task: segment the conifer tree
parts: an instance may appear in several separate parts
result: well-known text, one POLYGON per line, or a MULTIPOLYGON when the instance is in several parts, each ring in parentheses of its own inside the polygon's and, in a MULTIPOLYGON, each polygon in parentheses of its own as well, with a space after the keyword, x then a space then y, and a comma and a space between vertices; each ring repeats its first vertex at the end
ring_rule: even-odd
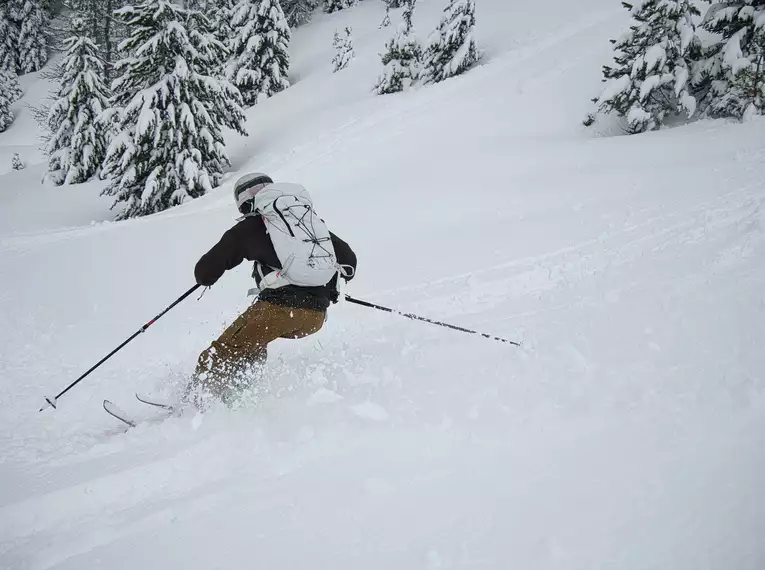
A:
POLYGON ((336 50, 336 54, 332 61, 333 67, 333 72, 337 72, 347 67, 350 62, 355 56, 355 52, 352 41, 352 27, 346 27, 344 31, 344 35, 342 38, 336 30, 334 36, 333 45, 336 50))
POLYGON ((412 20, 416 0, 406 0, 406 6, 403 16, 403 22, 399 27, 395 35, 385 46, 386 50, 382 55, 383 71, 375 87, 375 91, 379 94, 387 94, 399 92, 409 88, 419 77, 422 54, 422 48, 412 34, 413 27, 412 20))
POLYGON ((116 196, 116 203, 125 203, 119 219, 155 213, 203 194, 219 183, 224 165, 229 164, 221 131, 222 124, 245 135, 240 94, 229 82, 213 77, 215 65, 225 47, 213 37, 208 20, 200 12, 188 11, 166 0, 145 0, 139 4, 121 9, 116 14, 130 31, 130 35, 119 47, 126 57, 117 64, 119 75, 113 85, 112 103, 119 111, 118 133, 107 150, 104 171, 112 180, 103 193, 116 196))
POLYGON ((20 62, 20 33, 22 22, 25 17, 26 0, 0 0, 0 11, 2 14, 2 20, 0 20, 0 68, 11 70, 15 73, 22 73, 20 62))
POLYGON ((406 33, 411 36, 413 27, 413 19, 414 9, 416 5, 416 0, 403 0, 404 11, 403 12, 402 17, 405 28, 406 33))
POLYGON ((379 29, 381 29, 387 27, 391 25, 390 11, 390 7, 387 3, 386 6, 386 10, 384 18, 381 23, 379 27, 379 29))
POLYGON ((18 64, 21 72, 26 73, 40 70, 48 60, 48 49, 46 35, 49 31, 49 16, 41 0, 26 0, 22 11, 18 39, 18 64))
POLYGON ((26 168, 26 164, 22 160, 18 152, 12 155, 12 169, 17 171, 22 170, 26 168))
POLYGON ((15 22, 20 23, 21 19, 24 17, 25 11, 26 0, 5 0, 5 5, 9 15, 10 19, 15 22))
POLYGON ((10 72, 4 71, 0 73, 0 132, 5 131, 14 120, 14 115, 12 109, 12 105, 16 98, 16 89, 18 85, 16 78, 15 72, 10 72))
POLYGON ((0 70, 0 84, 12 103, 20 99, 24 95, 20 85, 15 71, 6 71, 0 70))
POLYGON ((704 58, 698 65, 695 79, 705 114, 715 117, 731 117, 742 118, 754 114, 765 114, 765 0, 724 0, 714 3, 709 9, 701 27, 720 38, 705 50, 704 58))
POLYGON ((122 24, 114 18, 114 12, 125 4, 128 0, 65 0, 66 6, 74 13, 84 20, 86 33, 97 46, 105 65, 105 77, 110 80, 112 66, 115 60, 119 55, 115 47, 125 36, 127 32, 122 24))
POLYGON ((18 69, 18 37, 19 29, 17 24, 12 20, 7 6, 0 3, 0 71, 4 71, 11 72, 15 75, 18 69))
POLYGON ((472 35, 475 24, 475 0, 450 0, 448 6, 444 9, 445 14, 436 30, 430 37, 424 56, 423 71, 422 78, 424 83, 435 83, 463 73, 479 61, 480 55, 472 35))
POLYGON ((104 8, 105 4, 103 0, 65 0, 65 5, 75 16, 69 20, 69 31, 71 36, 78 35, 85 35, 90 38, 93 42, 99 44, 101 43, 103 30, 102 25, 102 21, 105 17, 104 8), (77 26, 77 30, 73 28, 77 26))
POLYGON ((693 63, 699 56, 701 45, 696 35, 692 17, 700 14, 690 0, 644 0, 639 3, 631 4, 623 2, 635 21, 626 34, 612 42, 617 53, 614 57, 615 66, 603 66, 605 87, 599 98, 594 99, 599 111, 607 113, 614 112, 626 119, 627 131, 632 134, 660 128, 666 117, 684 114, 690 118, 696 111, 696 100, 690 91, 691 72, 693 63))
POLYGON ((233 0, 214 0, 207 2, 206 11, 202 11, 207 17, 210 22, 216 38, 225 45, 228 45, 231 40, 233 32, 232 20, 235 4, 233 0))
MULTIPOLYGON (((232 40, 232 28, 231 21, 234 4, 234 0, 185 0, 184 6, 189 15, 200 13, 206 17, 208 26, 214 38, 218 40, 227 49, 214 51, 218 59, 215 64, 216 74, 222 76, 230 54, 227 47, 232 40)), ((185 23, 190 27, 195 26, 193 17, 185 23)))
POLYGON ((319 0, 281 0, 281 4, 288 24, 293 29, 309 22, 313 13, 318 6, 319 0))
POLYGON ((324 13, 331 13, 351 7, 357 5, 357 0, 324 0, 324 13))
POLYGON ((245 106, 251 106, 257 103, 260 99, 269 97, 288 87, 289 56, 288 49, 291 33, 278 0, 243 0, 236 6, 233 17, 234 36, 231 46, 231 58, 226 68, 225 77, 240 90, 245 106))
POLYGON ((97 46, 86 34, 87 23, 79 18, 74 18, 71 27, 73 35, 65 40, 66 53, 62 64, 63 76, 48 118, 48 129, 51 134, 47 149, 49 160, 48 172, 55 184, 75 184, 87 181, 97 174, 105 155, 107 143, 107 135, 104 124, 98 120, 102 113, 108 106, 108 90, 104 83, 104 64, 99 55, 97 46))

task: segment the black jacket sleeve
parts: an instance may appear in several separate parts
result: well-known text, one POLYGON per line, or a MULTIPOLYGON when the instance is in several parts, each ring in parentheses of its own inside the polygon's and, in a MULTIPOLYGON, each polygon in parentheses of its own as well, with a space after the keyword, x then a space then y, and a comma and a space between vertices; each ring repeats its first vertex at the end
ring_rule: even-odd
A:
POLYGON ((269 237, 266 232, 265 225, 260 216, 252 216, 246 218, 227 231, 213 248, 201 257, 195 268, 195 276, 197 283, 206 286, 211 286, 222 276, 225 271, 235 268, 245 259, 252 261, 257 261, 270 267, 280 268, 279 261, 269 237))
POLYGON ((226 270, 232 269, 240 264, 244 258, 244 249, 236 226, 226 232, 212 249, 202 256, 196 265, 194 271, 197 284, 205 286, 213 286, 226 270))

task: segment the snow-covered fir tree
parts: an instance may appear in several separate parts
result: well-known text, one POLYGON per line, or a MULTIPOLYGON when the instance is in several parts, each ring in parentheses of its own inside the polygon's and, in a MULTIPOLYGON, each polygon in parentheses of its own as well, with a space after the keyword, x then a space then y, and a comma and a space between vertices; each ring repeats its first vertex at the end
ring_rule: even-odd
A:
POLYGON ((13 84, 19 85, 16 79, 15 72, 9 72, 5 71, 0 73, 0 132, 5 131, 14 120, 14 115, 12 109, 12 105, 16 98, 16 88, 13 84))
POLYGON ((390 10, 390 6, 386 4, 386 10, 384 18, 381 23, 379 27, 379 29, 381 29, 387 27, 391 25, 390 10))
POLYGON ((0 71, 9 71, 15 74, 18 69, 18 37, 19 29, 17 24, 11 18, 7 5, 0 3, 0 71))
POLYGON ((118 77, 113 84, 112 104, 119 110, 118 133, 108 148, 104 168, 111 181, 103 193, 116 196, 116 203, 125 203, 119 219, 150 214, 203 194, 219 183, 224 166, 229 164, 221 131, 223 124, 245 135, 240 93, 230 83, 213 77, 215 65, 225 47, 214 38, 207 19, 201 13, 188 11, 166 0, 146 0, 139 4, 121 9, 116 14, 130 30, 130 36, 119 46, 125 58, 117 64, 118 77))
POLYGON ((403 16, 403 22, 397 30, 393 38, 386 43, 384 52, 381 56, 383 66, 383 71, 375 87, 376 94, 387 94, 399 92, 409 88, 419 77, 422 54, 422 49, 419 43, 413 36, 412 32, 413 28, 412 19, 416 0, 406 0, 406 6, 403 16))
POLYGON ((20 24, 21 21, 24 16, 25 12, 26 0, 5 0, 5 4, 10 16, 11 20, 16 22, 20 24))
POLYGON ((626 128, 629 133, 638 133, 659 128, 667 117, 685 114, 688 118, 696 111, 696 100, 689 89, 693 62, 699 57, 701 46, 696 34, 692 17, 699 14, 691 0, 644 0, 634 4, 622 3, 630 12, 634 21, 629 31, 617 40, 612 40, 616 54, 614 58, 615 66, 603 66, 603 80, 606 84, 600 97, 594 100, 600 112, 617 114, 626 119, 626 128))
POLYGON ((26 164, 22 160, 18 152, 12 155, 12 160, 11 165, 13 170, 22 170, 26 168, 26 164))
POLYGON ((413 26, 413 15, 417 0, 403 0, 404 11, 403 12, 402 17, 405 28, 406 33, 410 35, 412 34, 413 26))
POLYGON ((332 61, 333 67, 333 72, 337 72, 347 67, 352 59, 355 57, 355 52, 352 41, 352 28, 347 26, 344 30, 344 35, 342 36, 336 31, 334 35, 333 43, 336 53, 332 61))
POLYGON ((722 99, 714 106, 714 110, 717 115, 733 116, 745 120, 755 115, 765 115, 765 26, 761 26, 756 29, 757 38, 746 59, 750 62, 746 65, 742 65, 740 70, 735 73, 730 89, 722 99))
POLYGON ((230 45, 231 57, 226 67, 225 77, 240 90, 245 106, 253 106, 260 99, 269 97, 289 86, 288 74, 290 61, 288 51, 291 33, 278 0, 242 0, 235 8, 232 22, 234 29, 234 37, 230 45))
POLYGON ((86 35, 96 43, 100 42, 103 31, 102 22, 106 15, 104 12, 105 4, 104 0, 66 0, 65 4, 72 14, 77 16, 70 19, 69 24, 69 31, 71 35, 74 35, 76 25, 77 29, 77 35, 86 35))
POLYGON ((407 0, 383 0, 385 3, 388 10, 393 9, 397 9, 405 5, 406 1, 407 0))
POLYGON ((732 117, 741 118, 754 114, 765 114, 765 0, 727 0, 713 3, 706 14, 702 27, 720 39, 708 47, 697 69, 695 79, 705 113, 714 117, 732 117))
POLYGON ((331 13, 351 7, 357 5, 357 0, 324 0, 324 7, 323 9, 325 13, 331 13))
POLYGON ((473 31, 475 24, 475 0, 450 0, 448 6, 444 9, 445 14, 435 32, 431 35, 424 56, 422 78, 424 83, 435 83, 463 73, 479 61, 480 55, 473 37, 473 31))
POLYGON ((66 6, 74 13, 84 20, 87 34, 99 48, 100 53, 105 65, 105 76, 110 79, 112 65, 119 56, 115 48, 128 32, 123 25, 113 16, 114 12, 126 4, 128 0, 65 0, 66 6))
POLYGON ((47 11, 42 0, 26 0, 21 17, 18 40, 18 64, 21 72, 26 73, 40 70, 48 60, 48 48, 46 36, 49 32, 50 23, 47 11))
POLYGON ((86 35, 86 21, 75 17, 71 27, 73 35, 65 40, 66 53, 62 63, 63 77, 48 116, 48 129, 51 134, 47 148, 49 158, 48 173, 55 184, 74 184, 84 182, 97 174, 105 155, 107 143, 107 135, 104 124, 98 120, 102 113, 108 106, 108 90, 104 83, 104 64, 92 39, 86 35))
POLYGON ((222 76, 230 54, 227 47, 231 41, 233 29, 231 23, 233 12, 234 0, 183 0, 183 6, 191 17, 186 23, 187 27, 192 28, 196 25, 193 15, 198 13, 206 16, 206 25, 212 32, 212 36, 220 42, 226 49, 222 50, 216 50, 215 54, 218 58, 215 64, 216 75, 222 76))
POLYGON ((9 97, 12 103, 20 99, 23 95, 23 91, 20 85, 15 71, 6 71, 0 70, 0 84, 4 93, 9 97))
POLYGON ((226 45, 231 41, 233 30, 231 22, 235 5, 234 0, 213 0, 206 2, 206 9, 202 11, 207 17, 218 40, 226 45))
POLYGON ((319 4, 319 0, 281 0, 281 5, 286 17, 288 25, 293 29, 309 22, 313 13, 319 4))

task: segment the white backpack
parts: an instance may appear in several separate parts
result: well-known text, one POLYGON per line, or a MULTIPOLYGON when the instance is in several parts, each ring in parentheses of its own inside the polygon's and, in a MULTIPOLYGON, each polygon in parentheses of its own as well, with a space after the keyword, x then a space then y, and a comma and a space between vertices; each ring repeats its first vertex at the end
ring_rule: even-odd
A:
MULTIPOLYGON (((313 287, 327 285, 342 268, 338 265, 329 230, 324 222, 314 211, 312 199, 306 189, 299 184, 285 183, 269 184, 254 196, 253 215, 261 215, 282 268, 261 276, 260 289, 276 288, 291 284, 296 286, 313 287)), ((260 270, 257 263, 256 270, 260 270)))

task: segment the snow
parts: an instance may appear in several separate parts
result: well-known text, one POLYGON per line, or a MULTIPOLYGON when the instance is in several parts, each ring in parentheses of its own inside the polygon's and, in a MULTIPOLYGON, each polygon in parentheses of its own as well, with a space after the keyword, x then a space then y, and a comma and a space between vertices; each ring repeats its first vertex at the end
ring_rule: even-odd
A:
MULTIPOLYGON (((388 30, 378 30, 385 4, 371 1, 316 19, 293 34, 291 87, 248 110, 250 138, 226 135, 232 167, 220 189, 150 217, 114 223, 100 182, 55 188, 40 183, 45 166, 25 103, 43 99, 42 79, 23 76, 19 118, 0 139, 0 569, 265 568, 399 569, 444 568, 759 570, 765 566, 765 458, 765 299, 765 123, 760 116, 743 123, 705 121, 628 138, 610 123, 586 130, 580 125, 616 36, 625 28, 624 9, 609 0, 531 2, 484 1, 477 3, 475 40, 485 53, 482 65, 455 79, 388 97, 371 94, 388 30), (194 366, 197 354, 248 304, 249 266, 233 271, 200 299, 189 297, 59 402, 59 409, 37 413, 42 404, 190 287, 194 262, 235 222, 230 186, 240 174, 256 170, 308 187, 324 220, 359 254, 359 273, 347 291, 359 298, 523 342, 522 349, 346 303, 333 307, 323 331, 305 340, 276 342, 270 350, 268 389, 253 406, 156 421, 157 413, 134 400, 135 391, 170 397, 194 366), (331 73, 333 30, 353 25, 356 61, 341 73, 331 73), (147 422, 128 432, 100 408, 105 397, 147 422), (30 164, 24 171, 9 171, 13 151, 30 164)), ((440 19, 441 2, 421 2, 414 15, 424 40, 440 19)))

